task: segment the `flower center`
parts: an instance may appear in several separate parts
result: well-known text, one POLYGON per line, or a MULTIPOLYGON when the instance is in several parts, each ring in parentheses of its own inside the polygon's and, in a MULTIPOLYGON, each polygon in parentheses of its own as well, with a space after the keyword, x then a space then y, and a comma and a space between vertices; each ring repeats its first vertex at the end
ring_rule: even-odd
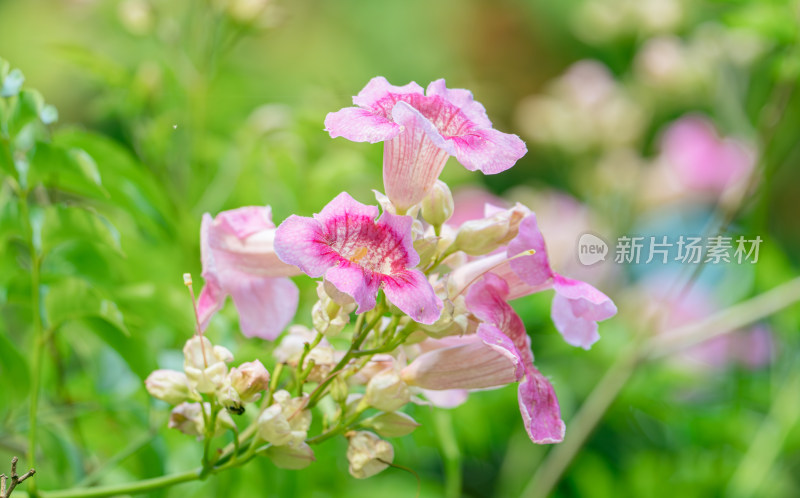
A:
POLYGON ((347 259, 353 263, 358 263, 367 255, 368 251, 367 247, 361 246, 347 259))

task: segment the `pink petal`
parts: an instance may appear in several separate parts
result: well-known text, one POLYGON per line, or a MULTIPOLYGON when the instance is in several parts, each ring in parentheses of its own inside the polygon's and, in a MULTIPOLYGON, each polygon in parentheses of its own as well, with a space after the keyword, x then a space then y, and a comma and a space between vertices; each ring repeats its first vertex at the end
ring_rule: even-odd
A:
POLYGON ((548 259, 545 242, 542 234, 538 227, 535 214, 531 213, 520 223, 518 235, 508 246, 507 255, 511 257, 531 249, 536 251, 533 255, 517 257, 510 262, 511 267, 521 280, 533 287, 544 285, 553 275, 548 259))
MULTIPOLYGON (((353 103, 359 107, 368 108, 374 108, 377 103, 385 99, 391 95, 423 95, 423 88, 413 81, 403 86, 395 86, 390 84, 385 77, 379 76, 371 79, 365 87, 353 99, 353 103)), ((392 109, 386 109, 387 114, 392 109)))
POLYGON ((458 108, 476 126, 489 129, 492 125, 488 117, 484 106, 478 102, 474 101, 472 93, 464 89, 447 89, 444 79, 439 79, 427 85, 426 96, 438 96, 458 108))
POLYGON ((499 350, 489 346, 482 342, 473 342, 457 346, 435 349, 419 356, 401 372, 402 379, 409 384, 431 390, 470 389, 477 389, 504 386, 518 380, 519 360, 504 350, 499 350))
POLYGON ((518 399, 520 410, 525 428, 530 438, 534 443, 543 444, 559 443, 563 440, 565 433, 565 425, 560 415, 560 408, 552 385, 536 368, 531 366, 525 379, 520 384, 518 388, 518 399))
POLYGON ((370 110, 354 107, 349 107, 328 114, 325 119, 325 128, 332 138, 343 137, 351 141, 375 143, 392 139, 402 131, 401 127, 389 119, 370 110))
POLYGON ((464 135, 452 137, 452 142, 455 148, 454 154, 460 163, 470 171, 480 170, 485 174, 496 174, 511 168, 522 157, 527 153, 527 149, 523 141, 516 135, 503 133, 492 129, 482 129, 473 131, 464 135))
POLYGON ((244 239, 258 232, 276 227, 272 221, 271 207, 249 206, 223 212, 216 217, 216 222, 221 225, 222 230, 228 231, 240 239, 244 239))
POLYGON ((433 290, 430 284, 421 271, 414 269, 410 269, 383 277, 383 289, 388 300, 418 323, 431 324, 437 321, 441 314, 443 303, 433 290))
POLYGON ((358 306, 356 312, 360 314, 370 310, 374 308, 376 303, 376 297, 380 284, 380 280, 379 276, 371 272, 366 271, 358 265, 343 261, 340 265, 329 268, 325 274, 325 279, 332 284, 340 291, 351 296, 358 306))
POLYGON ((362 217, 374 220, 379 214, 378 206, 361 204, 346 192, 342 192, 327 204, 318 214, 314 215, 315 219, 324 225, 328 225, 332 222, 340 220, 343 217, 362 217))
POLYGON ((298 305, 299 293, 297 288, 291 280, 283 278, 268 279, 240 276, 227 284, 230 294, 240 316, 240 326, 244 335, 248 337, 258 337, 268 340, 275 340, 291 320, 298 305))
POLYGON ((614 316, 618 310, 610 298, 587 283, 555 275, 554 280, 554 288, 556 292, 552 305, 551 316, 557 329, 562 335, 567 343, 587 349, 599 339, 597 322, 614 316))
POLYGON ((322 277, 331 264, 335 264, 335 259, 330 248, 323 243, 323 226, 315 219, 291 215, 277 229, 274 244, 276 253, 281 260, 287 264, 294 265, 313 278, 322 277))
POLYGON ((378 225, 382 225, 393 231, 397 239, 401 241, 399 248, 406 254, 405 263, 406 267, 416 267, 419 263, 419 256, 414 249, 411 235, 411 231, 413 220, 410 216, 403 216, 395 215, 385 210, 377 222, 378 225))
POLYGON ((387 196, 400 211, 404 211, 422 200, 435 183, 454 149, 442 136, 433 124, 416 109, 409 104, 401 101, 396 104, 392 110, 392 119, 404 129, 401 133, 384 144, 383 170, 384 186, 387 196))
POLYGON ((426 399, 433 405, 439 408, 453 408, 462 404, 467 400, 469 393, 466 389, 455 389, 439 391, 422 389, 422 392, 426 399))

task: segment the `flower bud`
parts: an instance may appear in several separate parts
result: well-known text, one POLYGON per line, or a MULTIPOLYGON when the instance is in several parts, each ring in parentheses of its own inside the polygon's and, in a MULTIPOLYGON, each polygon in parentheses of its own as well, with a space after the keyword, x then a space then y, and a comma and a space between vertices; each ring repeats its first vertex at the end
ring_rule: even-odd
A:
POLYGON ((260 437, 266 441, 278 446, 287 444, 296 445, 304 441, 311 424, 311 412, 304 409, 307 399, 307 394, 302 397, 294 398, 284 389, 275 393, 273 397, 275 403, 265 410, 258 419, 258 431, 260 437))
POLYGON ((366 388, 366 392, 362 403, 386 412, 391 412, 400 408, 410 401, 410 394, 407 386, 394 369, 387 369, 372 377, 368 383, 366 388))
MULTIPOLYGON (((280 345, 274 350, 273 355, 277 361, 296 367, 305 349, 305 345, 313 343, 316 337, 317 333, 301 325, 294 325, 289 328, 289 332, 282 340, 280 345)), ((323 338, 305 357, 303 368, 307 367, 313 359, 314 365, 308 377, 309 381, 318 382, 327 377, 336 362, 334 348, 323 338)))
POLYGON ((282 407, 278 404, 273 404, 262 412, 258 419, 258 434, 261 439, 276 446, 287 444, 291 439, 291 428, 289 423, 283 415, 282 407))
POLYGON ((428 194, 421 202, 421 213, 424 219, 433 226, 440 226, 446 222, 452 215, 454 211, 454 202, 452 194, 447 184, 438 179, 428 194))
POLYGON ((207 338, 195 335, 188 340, 183 350, 184 354, 184 368, 190 387, 201 393, 211 393, 224 388, 227 372, 226 362, 230 362, 233 358, 232 353, 224 347, 218 346, 213 346, 207 338))
POLYGON ((460 226, 451 250, 460 250, 470 255, 477 256, 487 254, 514 239, 518 232, 520 223, 530 211, 520 203, 512 208, 503 210, 487 205, 487 217, 480 219, 467 221, 460 226))
POLYGON ((349 389, 347 384, 341 375, 337 375, 333 380, 331 384, 330 393, 332 398, 336 403, 340 403, 345 402, 349 394, 349 389))
POLYGON ((149 375, 145 381, 145 386, 150 395, 156 398, 167 402, 173 406, 190 399, 199 400, 198 394, 191 392, 186 375, 184 373, 171 370, 156 370, 149 375))
MULTIPOLYGON (((205 423, 201 409, 204 409, 207 417, 211 417, 211 407, 209 403, 188 403, 184 402, 174 408, 170 416, 168 427, 176 429, 188 435, 203 437, 205 434, 205 423)), ((213 437, 221 435, 225 430, 235 428, 236 426, 229 414, 224 410, 217 413, 213 437)))
POLYGON ((317 294, 320 300, 312 307, 312 319, 314 327, 317 331, 330 337, 338 334, 350 322, 350 314, 356 309, 356 305, 352 298, 336 289, 333 285, 326 281, 320 281, 317 287, 317 294))
POLYGON ((362 421, 360 425, 366 428, 372 429, 380 435, 384 437, 401 437, 410 434, 420 425, 410 416, 402 412, 390 412, 386 413, 382 413, 366 419, 362 421))
POLYGON ((271 446, 262 453, 269 458, 276 467, 291 470, 299 470, 307 467, 316 460, 312 449, 307 443, 303 442, 292 446, 288 445, 284 446, 271 446))
POLYGON ((364 479, 372 476, 387 468, 394 458, 394 451, 392 446, 389 442, 382 440, 373 433, 364 431, 358 431, 351 434, 349 438, 349 444, 347 452, 347 457, 350 464, 349 471, 352 476, 359 479, 364 479))
POLYGON ((269 386, 270 376, 267 370, 259 360, 244 363, 237 367, 232 368, 229 374, 229 378, 231 386, 239 395, 242 403, 251 403, 259 400, 262 392, 266 390, 269 386))

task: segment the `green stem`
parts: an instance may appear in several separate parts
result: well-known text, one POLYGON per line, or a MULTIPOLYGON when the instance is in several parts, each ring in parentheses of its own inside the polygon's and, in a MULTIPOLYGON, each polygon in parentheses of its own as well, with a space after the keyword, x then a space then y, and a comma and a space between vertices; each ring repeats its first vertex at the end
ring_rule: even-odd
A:
MULTIPOLYGON (((44 498, 92 498, 107 497, 119 495, 130 495, 141 494, 171 486, 173 485, 200 479, 203 471, 202 467, 189 471, 130 483, 90 488, 78 488, 66 490, 50 491, 41 491, 37 496, 44 498)), ((27 494, 20 493, 21 498, 27 494)))

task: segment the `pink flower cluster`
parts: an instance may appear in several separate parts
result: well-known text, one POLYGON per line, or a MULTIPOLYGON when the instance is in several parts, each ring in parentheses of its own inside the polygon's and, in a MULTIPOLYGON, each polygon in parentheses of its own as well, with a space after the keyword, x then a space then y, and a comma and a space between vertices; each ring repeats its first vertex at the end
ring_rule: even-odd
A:
MULTIPOLYGON (((343 191, 312 217, 292 215, 275 228, 269 208, 248 207, 204 217, 202 229, 203 276, 206 282, 198 303, 202 329, 230 294, 240 315, 240 325, 245 336, 275 340, 293 318, 298 302, 298 290, 288 277, 302 273, 323 280, 317 313, 345 325, 353 308, 358 315, 368 313, 375 325, 366 341, 396 347, 387 358, 349 365, 366 384, 368 398, 377 374, 405 404, 409 388, 435 404, 453 405, 470 390, 492 388, 519 381, 518 398, 524 425, 532 441, 545 444, 562 441, 565 430, 553 386, 534 366, 530 337, 508 301, 536 292, 554 290, 551 319, 568 343, 588 349, 599 338, 597 322, 613 317, 617 309, 609 298, 589 284, 564 277, 551 269, 543 236, 533 213, 522 205, 505 210, 487 205, 484 217, 448 225, 453 203, 448 187, 437 180, 450 155, 469 170, 492 174, 511 168, 527 151, 519 137, 494 130, 485 110, 467 90, 446 88, 444 80, 433 81, 425 91, 415 83, 397 87, 377 76, 353 100, 355 105, 327 115, 325 126, 330 135, 355 141, 384 142, 383 177, 386 197, 379 195, 380 206, 362 204, 343 191), (427 334, 429 338, 415 345, 404 344, 411 333, 427 334)), ((318 331, 320 335, 340 332, 342 326, 318 331)), ((362 338, 352 343, 357 354, 362 338)))

